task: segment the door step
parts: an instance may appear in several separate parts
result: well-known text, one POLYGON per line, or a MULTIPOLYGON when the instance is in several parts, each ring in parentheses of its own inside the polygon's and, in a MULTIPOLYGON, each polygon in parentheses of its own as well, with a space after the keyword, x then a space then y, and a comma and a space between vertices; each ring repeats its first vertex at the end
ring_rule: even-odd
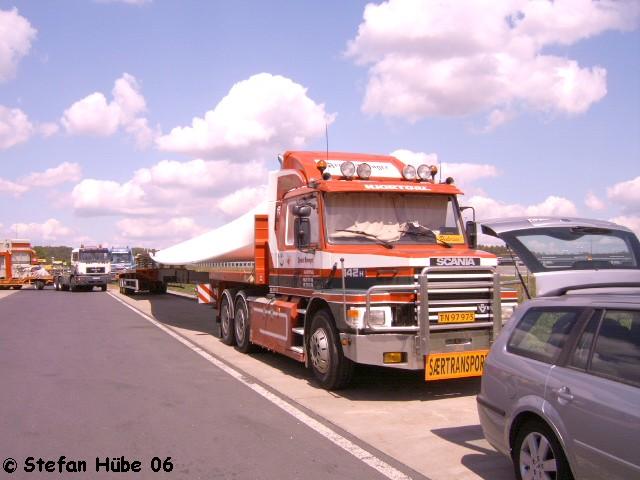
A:
POLYGON ((301 354, 303 353, 303 347, 301 346, 292 346, 288 349, 296 353, 301 354))
POLYGON ((292 327, 292 332, 298 335, 304 336, 304 328, 302 327, 294 327, 293 329, 292 327))

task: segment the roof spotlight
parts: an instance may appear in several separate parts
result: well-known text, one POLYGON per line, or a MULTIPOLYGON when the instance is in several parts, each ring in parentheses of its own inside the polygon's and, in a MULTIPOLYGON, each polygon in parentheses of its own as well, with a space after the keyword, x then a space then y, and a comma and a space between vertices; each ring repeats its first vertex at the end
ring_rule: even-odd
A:
POLYGON ((414 166, 412 165, 406 165, 403 169, 402 173, 403 177, 407 180, 414 180, 416 177, 416 170, 414 166))
POLYGON ((453 177, 447 177, 445 181, 446 184, 450 184, 449 185, 454 183, 454 181, 453 177))
POLYGON ((425 164, 421 164, 417 169, 417 174, 419 179, 422 180, 427 180, 430 178, 431 174, 430 166, 425 164))
POLYGON ((349 179, 353 177, 355 173, 356 169, 354 163, 349 161, 345 162, 343 162, 340 166, 340 168, 341 172, 344 177, 349 179))
POLYGON ((438 167, 435 165, 431 165, 430 167, 430 171, 432 179, 432 181, 434 180, 436 175, 438 172, 438 167))
POLYGON ((364 180, 366 180, 370 178, 371 174, 371 166, 366 163, 362 163, 358 165, 357 169, 357 173, 358 177, 364 180))
POLYGON ((322 174, 327 167, 327 164, 325 160, 321 159, 316 161, 316 166, 320 172, 322 174))

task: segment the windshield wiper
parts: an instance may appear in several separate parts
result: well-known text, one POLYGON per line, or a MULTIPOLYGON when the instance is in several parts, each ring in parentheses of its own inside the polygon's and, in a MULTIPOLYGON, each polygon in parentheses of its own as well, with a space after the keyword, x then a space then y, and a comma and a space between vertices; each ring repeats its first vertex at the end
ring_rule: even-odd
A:
POLYGON ((430 237, 434 239, 437 243, 442 245, 448 248, 452 248, 451 244, 443 240, 439 239, 435 232, 427 227, 416 223, 407 223, 406 229, 400 229, 399 231, 405 234, 430 237))
POLYGON ((374 239, 378 243, 384 246, 385 248, 392 249, 393 245, 388 241, 381 239, 377 236, 373 234, 363 231, 359 230, 343 229, 338 229, 337 232, 347 232, 363 236, 374 239))

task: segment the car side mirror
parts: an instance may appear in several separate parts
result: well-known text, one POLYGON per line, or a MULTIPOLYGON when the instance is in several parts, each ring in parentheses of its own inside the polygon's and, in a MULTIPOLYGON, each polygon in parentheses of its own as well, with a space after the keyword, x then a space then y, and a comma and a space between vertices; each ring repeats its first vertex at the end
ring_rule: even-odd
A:
POLYGON ((304 204, 300 205, 296 205, 292 208, 292 212, 294 216, 299 217, 309 217, 311 214, 311 206, 309 205, 304 204))

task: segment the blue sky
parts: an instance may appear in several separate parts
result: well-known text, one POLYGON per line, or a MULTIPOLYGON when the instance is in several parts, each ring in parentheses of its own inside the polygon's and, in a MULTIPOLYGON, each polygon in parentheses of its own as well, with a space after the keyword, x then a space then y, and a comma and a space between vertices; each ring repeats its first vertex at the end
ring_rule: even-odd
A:
POLYGON ((225 222, 249 208, 263 195, 267 170, 276 168, 275 155, 287 149, 324 149, 324 123, 329 123, 330 149, 391 154, 413 162, 437 159, 467 194, 461 203, 473 204, 482 216, 560 214, 612 219, 640 231, 640 42, 638 2, 573 0, 439 2, 424 0, 377 2, 317 2, 89 1, 0 1, 0 237, 29 237, 37 244, 72 244, 84 241, 161 247, 193 236, 225 222))

